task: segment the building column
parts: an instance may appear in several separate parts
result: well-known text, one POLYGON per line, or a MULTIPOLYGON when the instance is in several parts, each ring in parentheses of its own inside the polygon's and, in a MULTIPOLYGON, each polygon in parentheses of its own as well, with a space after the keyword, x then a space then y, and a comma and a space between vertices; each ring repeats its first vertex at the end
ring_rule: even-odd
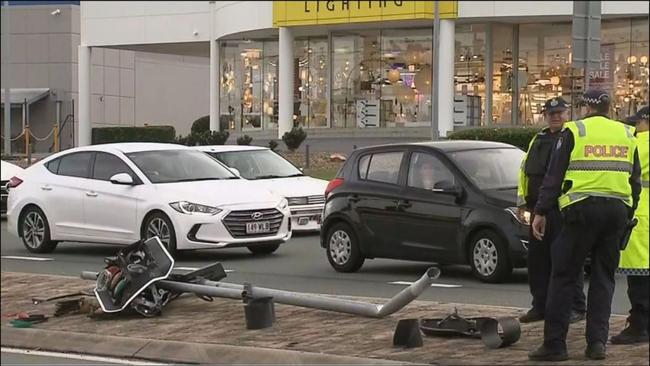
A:
POLYGON ((279 75, 278 80, 279 84, 278 107, 278 138, 281 139, 284 134, 292 129, 293 125, 294 77, 293 73, 294 69, 293 63, 294 57, 294 39, 293 32, 290 28, 284 27, 279 27, 279 75))
POLYGON ((448 133, 453 131, 454 126, 453 122, 454 98, 455 93, 454 86, 454 77, 455 21, 446 19, 440 19, 440 31, 439 50, 445 50, 444 52, 440 52, 438 57, 439 63, 438 67, 439 85, 438 95, 433 97, 438 98, 438 128, 440 137, 446 137, 448 133))
POLYGON ((210 39, 210 70, 209 74, 210 78, 209 89, 210 104, 209 102, 210 109, 209 113, 210 121, 210 131, 220 131, 220 121, 219 110, 220 106, 219 83, 220 74, 219 76, 220 65, 219 44, 218 40, 210 39))
POLYGON ((79 112, 78 125, 78 135, 77 146, 86 146, 91 144, 92 125, 91 120, 91 106, 90 83, 91 61, 91 47, 82 45, 80 45, 78 49, 78 94, 79 104, 78 108, 79 112))
POLYGON ((2 10, 2 20, 1 24, 2 28, 2 41, 1 46, 2 68, 2 73, 5 74, 4 87, 5 96, 3 108, 4 108, 4 154, 11 155, 11 100, 10 75, 10 43, 11 37, 10 37, 9 14, 9 2, 4 0, 2 10))

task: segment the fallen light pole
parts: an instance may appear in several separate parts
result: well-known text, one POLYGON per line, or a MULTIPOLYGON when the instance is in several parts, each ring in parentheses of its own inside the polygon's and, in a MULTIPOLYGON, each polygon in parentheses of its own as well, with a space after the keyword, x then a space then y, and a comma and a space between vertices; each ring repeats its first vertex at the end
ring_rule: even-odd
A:
MULTIPOLYGON (((261 287, 206 280, 198 277, 195 282, 186 282, 168 279, 161 280, 154 282, 158 288, 177 293, 192 293, 202 296, 236 299, 272 297, 274 302, 290 305, 338 312, 376 318, 382 318, 398 311, 415 299, 439 277, 441 271, 435 267, 430 267, 421 278, 394 296, 383 305, 340 299, 326 296, 287 291, 261 287)), ((81 273, 81 279, 96 280, 99 273, 85 271, 81 273)))

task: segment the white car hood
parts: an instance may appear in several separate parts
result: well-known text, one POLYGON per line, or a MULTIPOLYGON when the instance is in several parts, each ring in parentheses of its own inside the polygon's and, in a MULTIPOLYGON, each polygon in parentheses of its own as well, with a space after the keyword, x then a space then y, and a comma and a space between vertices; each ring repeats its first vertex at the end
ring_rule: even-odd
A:
POLYGON ((254 180, 248 181, 258 187, 265 188, 276 194, 286 198, 293 197, 299 197, 323 195, 328 184, 327 181, 306 176, 296 177, 271 179, 254 180))
POLYGON ((0 172, 1 170, 1 174, 0 180, 4 181, 9 180, 14 176, 22 172, 24 169, 16 165, 3 161, 1 161, 0 172))
POLYGON ((221 207, 235 205, 265 204, 263 206, 270 206, 278 204, 281 199, 280 196, 273 194, 269 191, 256 186, 250 185, 250 182, 243 179, 235 179, 231 180, 218 180, 156 184, 156 189, 171 201, 187 201, 200 204, 221 207))

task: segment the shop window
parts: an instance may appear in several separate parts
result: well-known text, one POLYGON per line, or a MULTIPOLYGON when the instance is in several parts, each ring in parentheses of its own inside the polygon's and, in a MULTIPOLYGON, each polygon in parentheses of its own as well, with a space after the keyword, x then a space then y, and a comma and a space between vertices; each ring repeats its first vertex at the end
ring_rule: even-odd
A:
POLYGON ((519 113, 517 119, 523 125, 533 125, 543 123, 542 107, 547 99, 560 96, 575 105, 581 95, 582 75, 571 67, 571 23, 544 23, 540 24, 521 24, 519 30, 519 84, 520 90, 519 113))
POLYGON ((262 117, 264 129, 277 129, 278 127, 278 68, 278 41, 266 41, 263 47, 263 77, 262 86, 263 92, 262 117))
POLYGON ((481 125, 485 124, 486 78, 486 71, 485 67, 486 57, 486 38, 485 25, 481 24, 475 24, 471 25, 457 25, 455 37, 455 67, 454 84, 457 103, 461 104, 457 110, 462 111, 461 115, 454 117, 458 122, 473 126, 481 125))
POLYGON ((328 72, 328 42, 327 38, 311 38, 303 40, 297 40, 294 45, 294 70, 295 74, 294 81, 294 125, 311 128, 324 127, 328 126, 327 112, 328 72))
POLYGON ((262 42, 240 41, 222 42, 221 74, 220 119, 222 128, 233 130, 260 129, 262 125, 262 47, 262 42))
POLYGON ((352 128, 399 127, 426 126, 431 124, 431 55, 432 33, 431 29, 410 29, 404 30, 368 31, 332 36, 332 103, 331 114, 334 127, 352 128))
POLYGON ((374 104, 372 116, 366 116, 363 120, 367 122, 364 126, 379 127, 378 108, 377 103, 380 98, 380 88, 384 80, 381 74, 379 31, 363 31, 356 33, 351 33, 332 36, 332 48, 331 52, 332 68, 332 104, 331 109, 332 127, 341 128, 352 128, 357 127, 357 117, 356 112, 357 102, 369 105, 374 104))
POLYGON ((622 120, 634 113, 641 107, 648 104, 648 55, 649 51, 648 44, 648 18, 643 18, 604 21, 602 25, 602 37, 601 56, 603 60, 599 69, 592 71, 590 83, 613 91, 613 100, 611 114, 612 118, 622 120))
POLYGON ((514 76, 513 73, 513 55, 512 51, 513 41, 513 29, 511 25, 496 24, 492 24, 492 44, 493 66, 493 74, 492 117, 492 124, 512 124, 512 101, 514 76))

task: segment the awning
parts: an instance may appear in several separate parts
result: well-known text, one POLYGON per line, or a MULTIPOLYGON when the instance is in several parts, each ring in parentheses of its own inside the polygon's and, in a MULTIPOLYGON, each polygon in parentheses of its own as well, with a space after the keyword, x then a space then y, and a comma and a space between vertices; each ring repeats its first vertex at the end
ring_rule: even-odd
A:
MULTIPOLYGON (((11 88, 10 98, 11 97, 10 103, 13 105, 19 105, 25 102, 25 99, 29 105, 35 102, 48 96, 50 92, 50 88, 11 88)), ((5 90, 3 87, 1 90, 1 99, 3 106, 5 101, 5 90)))

